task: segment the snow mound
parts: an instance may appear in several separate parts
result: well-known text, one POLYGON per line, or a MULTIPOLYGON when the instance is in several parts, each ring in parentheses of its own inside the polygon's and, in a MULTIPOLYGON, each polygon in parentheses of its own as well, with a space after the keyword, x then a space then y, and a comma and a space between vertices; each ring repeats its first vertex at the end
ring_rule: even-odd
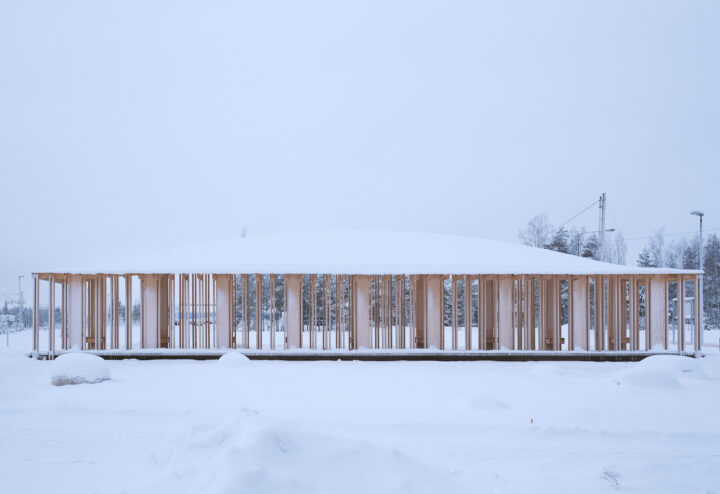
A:
POLYGON ((698 359, 683 356, 671 355, 655 355, 644 359, 637 364, 640 368, 649 369, 666 370, 678 374, 683 374, 687 377, 705 377, 702 366, 698 359))
POLYGON ((706 376, 711 379, 720 379, 720 355, 714 355, 716 356, 706 357, 700 360, 700 364, 706 376))
POLYGON ((231 367, 235 367, 244 366, 250 363, 250 359, 239 351, 233 351, 223 354, 219 359, 219 364, 222 366, 231 367))
POLYGON ((618 372, 613 375, 612 380, 619 385, 623 384, 640 387, 671 388, 682 388, 679 378, 696 378, 701 379, 706 378, 702 365, 695 359, 689 357, 668 355, 659 355, 646 358, 629 368, 618 372))
POLYGON ((56 386, 69 385, 67 384, 97 383, 111 379, 109 368, 106 362, 101 358, 94 355, 79 352, 64 354, 55 359, 52 364, 51 384, 56 386))
POLYGON ((477 394, 469 397, 468 402, 469 408, 474 411, 504 411, 510 408, 506 403, 498 399, 482 394, 477 394))
POLYGON ((421 463, 401 452, 342 437, 312 432, 301 428, 272 422, 251 412, 245 412, 206 430, 195 430, 187 437, 166 450, 172 452, 159 477, 141 486, 145 492, 206 493, 252 492, 268 494, 279 493, 309 494, 342 492, 346 494, 373 494, 409 492, 426 493, 462 492, 453 476, 421 463))

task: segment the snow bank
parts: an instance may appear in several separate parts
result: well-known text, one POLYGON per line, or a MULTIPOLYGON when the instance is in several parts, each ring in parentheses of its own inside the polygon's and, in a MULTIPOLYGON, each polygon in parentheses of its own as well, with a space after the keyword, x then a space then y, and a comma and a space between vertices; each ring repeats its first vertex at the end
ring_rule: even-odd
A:
POLYGON ((693 378, 702 379, 707 378, 699 361, 690 357, 667 355, 658 355, 646 358, 629 368, 613 374, 612 380, 619 385, 623 384, 640 387, 671 388, 681 388, 682 386, 678 378, 693 378))
POLYGON ((720 356, 714 355, 715 356, 706 357, 700 360, 700 364, 706 376, 711 379, 720 379, 720 356))
POLYGON ((511 408, 504 402, 486 394, 476 394, 469 397, 467 403, 470 410, 473 411, 499 412, 508 410, 511 408))
POLYGON ((141 487, 146 492, 228 493, 239 492, 312 494, 334 492, 372 494, 409 492, 424 493, 464 492, 452 476, 422 463, 398 451, 342 437, 312 432, 299 426, 291 426, 270 421, 250 411, 243 411, 240 416, 227 420, 212 428, 194 431, 182 441, 165 449, 170 456, 160 476, 141 487))
POLYGON ((72 384, 91 383, 89 384, 97 383, 111 379, 109 368, 106 362, 101 358, 94 355, 83 353, 68 353, 62 355, 53 361, 52 365, 51 384, 57 386, 72 384))
POLYGON ((250 359, 239 351, 233 351, 223 354, 219 359, 219 365, 226 367, 237 367, 244 366, 250 363, 250 359))

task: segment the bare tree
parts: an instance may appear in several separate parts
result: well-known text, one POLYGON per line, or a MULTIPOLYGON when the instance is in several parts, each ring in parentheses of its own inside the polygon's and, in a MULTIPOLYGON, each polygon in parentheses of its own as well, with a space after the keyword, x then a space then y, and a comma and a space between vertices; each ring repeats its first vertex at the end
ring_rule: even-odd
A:
POLYGON ((656 232, 654 236, 650 239, 649 246, 649 251, 652 264, 654 266, 660 267, 665 266, 665 258, 664 235, 664 229, 660 227, 656 232))
POLYGON ((546 214, 545 213, 534 216, 528 223, 526 228, 519 231, 519 236, 522 242, 526 245, 542 248, 549 244, 554 228, 549 222, 546 214))
POLYGON ((626 262, 627 246, 623 235, 621 232, 617 231, 614 236, 614 243, 612 255, 612 259, 614 263, 623 265, 627 263, 626 262))

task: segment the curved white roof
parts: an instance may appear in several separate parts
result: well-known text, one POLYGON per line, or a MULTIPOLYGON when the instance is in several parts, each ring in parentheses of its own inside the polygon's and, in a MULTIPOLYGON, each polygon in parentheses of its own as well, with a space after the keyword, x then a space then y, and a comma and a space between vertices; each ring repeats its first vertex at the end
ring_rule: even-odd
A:
POLYGON ((695 270, 678 270, 667 268, 643 268, 612 264, 513 243, 453 235, 380 231, 334 231, 326 232, 257 235, 228 240, 181 246, 169 250, 145 254, 124 260, 116 260, 96 266, 85 266, 78 269, 46 270, 39 273, 68 273, 79 274, 102 273, 124 274, 131 273, 271 273, 284 274, 310 273, 337 274, 659 274, 700 273, 695 270))

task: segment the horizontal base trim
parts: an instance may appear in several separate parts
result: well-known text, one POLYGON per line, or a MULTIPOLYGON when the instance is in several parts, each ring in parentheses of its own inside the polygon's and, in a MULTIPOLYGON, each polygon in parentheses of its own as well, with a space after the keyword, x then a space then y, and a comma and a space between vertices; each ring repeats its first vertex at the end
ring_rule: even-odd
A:
MULTIPOLYGON (((321 361, 319 360, 368 361, 555 361, 590 361, 601 362, 638 361, 650 356, 659 355, 674 355, 692 357, 703 356, 700 352, 685 351, 681 352, 673 351, 531 351, 523 350, 463 351, 410 349, 406 350, 313 350, 305 349, 283 350, 265 350, 237 349, 252 360, 321 361)), ((141 360, 168 359, 210 360, 219 358, 232 350, 172 349, 137 349, 135 350, 89 350, 83 351, 110 360, 135 359, 141 360)), ((71 352, 60 350, 51 355, 48 351, 28 353, 28 358, 49 359, 71 352)))

